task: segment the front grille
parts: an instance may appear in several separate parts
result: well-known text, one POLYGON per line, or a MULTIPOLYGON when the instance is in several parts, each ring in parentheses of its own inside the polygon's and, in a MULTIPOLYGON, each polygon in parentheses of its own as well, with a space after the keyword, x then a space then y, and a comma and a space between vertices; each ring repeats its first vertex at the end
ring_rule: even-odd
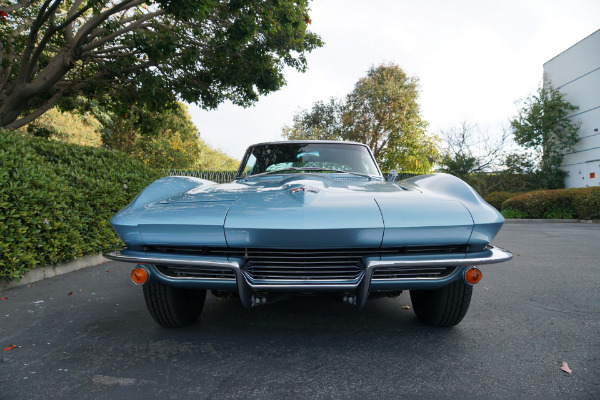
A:
POLYGON ((399 279, 440 278, 448 276, 456 270, 456 267, 383 267, 373 270, 372 280, 399 279))
MULTIPOLYGON (((343 284, 356 284, 364 273, 365 268, 362 262, 363 257, 367 256, 371 259, 421 255, 432 255, 463 253, 467 251, 467 245, 450 245, 448 246, 422 246, 389 248, 351 249, 260 249, 200 247, 146 246, 146 251, 157 253, 182 254, 203 257, 233 257, 245 260, 241 271, 255 284, 266 284, 278 282, 316 283, 327 282, 343 284)), ((442 278, 453 273, 456 267, 431 267, 398 266, 394 267, 381 267, 374 269, 372 280, 430 278, 442 278)), ((161 266, 159 271, 168 276, 186 278, 213 279, 226 279, 235 280, 235 274, 231 269, 214 267, 209 268, 188 266, 161 266)))
POLYGON ((235 272, 231 269, 215 267, 201 267, 191 266, 169 265, 157 265, 156 268, 165 276, 176 278, 185 278, 208 279, 231 280, 236 281, 235 272))
POLYGON ((252 281, 257 282, 291 281, 314 282, 332 281, 343 283, 352 283, 357 281, 363 273, 362 254, 351 250, 312 250, 308 251, 298 250, 253 250, 244 254, 248 258, 242 269, 252 281))

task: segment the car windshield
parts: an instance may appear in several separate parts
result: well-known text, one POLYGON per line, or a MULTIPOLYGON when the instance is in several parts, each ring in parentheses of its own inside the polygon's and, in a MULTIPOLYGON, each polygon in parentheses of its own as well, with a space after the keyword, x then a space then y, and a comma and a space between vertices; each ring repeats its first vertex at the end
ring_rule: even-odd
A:
POLYGON ((361 174, 381 177, 380 173, 370 152, 366 146, 339 142, 341 143, 275 143, 251 146, 246 153, 238 171, 237 177, 245 177, 264 173, 335 172, 361 174))

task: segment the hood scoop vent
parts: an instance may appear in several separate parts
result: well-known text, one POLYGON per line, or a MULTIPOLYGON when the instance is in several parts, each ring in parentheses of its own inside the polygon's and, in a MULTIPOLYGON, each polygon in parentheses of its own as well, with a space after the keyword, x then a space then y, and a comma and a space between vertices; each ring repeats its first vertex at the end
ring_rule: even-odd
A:
POLYGON ((341 175, 332 175, 328 177, 333 180, 344 181, 369 181, 370 179, 371 178, 359 176, 341 175))

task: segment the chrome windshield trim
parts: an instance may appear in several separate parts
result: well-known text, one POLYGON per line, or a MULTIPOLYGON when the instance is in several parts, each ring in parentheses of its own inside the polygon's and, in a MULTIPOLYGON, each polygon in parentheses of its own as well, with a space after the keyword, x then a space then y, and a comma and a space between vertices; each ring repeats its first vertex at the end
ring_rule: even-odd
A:
POLYGON ((213 261, 206 259, 191 259, 179 258, 176 256, 170 257, 166 255, 160 257, 136 256, 123 255, 120 251, 113 251, 104 253, 104 257, 116 261, 137 263, 158 264, 183 265, 194 266, 221 267, 227 267, 236 269, 240 269, 240 263, 236 261, 213 261))
POLYGON ((510 260, 513 258, 513 254, 506 250, 498 247, 490 246, 485 251, 477 254, 485 253, 489 251, 491 253, 486 256, 472 257, 468 257, 469 253, 465 253, 465 258, 459 259, 444 258, 436 259, 426 258, 428 259, 408 260, 372 260, 368 262, 367 267, 368 268, 404 266, 428 266, 432 267, 439 266, 470 266, 490 264, 505 262, 510 260))

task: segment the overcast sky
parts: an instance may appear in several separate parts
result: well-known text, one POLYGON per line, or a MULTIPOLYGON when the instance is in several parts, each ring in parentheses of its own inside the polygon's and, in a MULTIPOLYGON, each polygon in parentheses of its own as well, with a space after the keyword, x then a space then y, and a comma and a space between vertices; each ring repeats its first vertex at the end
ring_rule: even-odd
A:
POLYGON ((325 45, 308 55, 308 71, 303 74, 290 69, 285 74, 288 84, 281 90, 263 98, 254 106, 245 109, 225 102, 217 110, 205 111, 190 105, 192 118, 205 142, 240 160, 246 147, 253 143, 281 139, 281 127, 291 124, 293 115, 301 108, 310 108, 315 101, 344 97, 372 65, 394 62, 409 74, 419 78, 421 90, 420 103, 424 119, 430 123, 429 132, 434 133, 456 126, 466 119, 493 133, 517 111, 516 101, 525 97, 534 90, 542 79, 544 63, 600 28, 600 0, 506 0, 502 1, 468 0, 451 1, 439 0, 312 0, 310 30, 321 36, 325 45))

